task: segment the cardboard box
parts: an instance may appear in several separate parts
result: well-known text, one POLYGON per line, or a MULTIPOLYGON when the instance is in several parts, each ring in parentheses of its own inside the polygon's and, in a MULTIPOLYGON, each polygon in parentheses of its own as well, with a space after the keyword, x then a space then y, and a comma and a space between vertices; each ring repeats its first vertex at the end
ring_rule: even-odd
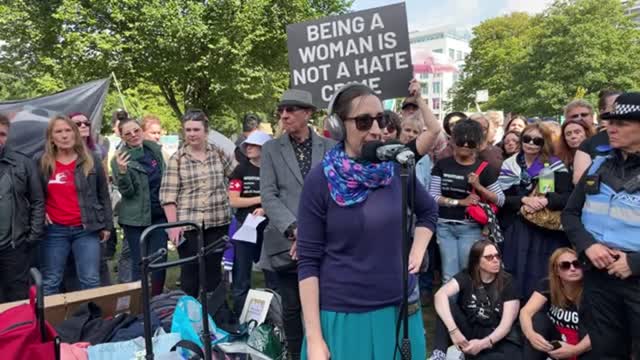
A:
POLYGON ((71 316, 81 304, 88 302, 94 302, 101 308, 103 317, 107 318, 121 313, 140 314, 142 310, 141 287, 141 281, 102 287, 68 293, 65 294, 66 302, 66 317, 71 316))
MULTIPOLYGON (((72 315, 83 303, 92 301, 97 304, 102 310, 103 317, 108 318, 120 313, 140 314, 142 310, 141 287, 141 281, 116 285, 86 290, 47 296, 44 298, 45 308, 45 319, 54 326, 59 324, 72 315)), ((0 313, 15 306, 28 303, 27 299, 22 301, 0 304, 0 313)))

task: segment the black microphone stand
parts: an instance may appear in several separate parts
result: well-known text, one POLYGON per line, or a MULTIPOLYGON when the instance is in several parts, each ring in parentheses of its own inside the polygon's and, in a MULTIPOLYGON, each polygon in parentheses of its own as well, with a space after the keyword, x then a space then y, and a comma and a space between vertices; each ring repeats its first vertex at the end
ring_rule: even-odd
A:
MULTIPOLYGON (((407 161, 400 164, 401 171, 402 201, 402 258, 403 290, 403 298, 401 312, 403 328, 403 335, 401 343, 401 356, 402 360, 412 360, 411 345, 409 337, 409 322, 408 305, 410 289, 409 288, 409 274, 408 267, 411 242, 411 237, 409 225, 413 211, 408 211, 409 207, 409 194, 408 190, 409 184, 409 176, 414 175, 415 159, 411 158, 407 161)), ((415 196, 412 191, 411 196, 415 196)))

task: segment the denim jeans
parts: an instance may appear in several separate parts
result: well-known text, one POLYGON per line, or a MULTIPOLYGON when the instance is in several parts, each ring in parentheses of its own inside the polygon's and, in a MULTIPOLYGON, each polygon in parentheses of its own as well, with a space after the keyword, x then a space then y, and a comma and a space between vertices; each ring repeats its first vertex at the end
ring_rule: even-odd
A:
POLYGON ((58 294, 63 277, 68 255, 72 251, 75 263, 81 290, 100 287, 100 262, 101 250, 97 231, 87 231, 80 227, 71 227, 52 224, 47 226, 46 237, 40 247, 40 260, 43 283, 44 295, 58 294))
MULTIPOLYGON (((130 226, 121 224, 125 238, 128 243, 131 261, 131 277, 130 281, 137 281, 141 279, 142 270, 141 269, 141 261, 140 242, 142 233, 148 227, 142 226, 130 226)), ((146 240, 147 244, 147 251, 146 255, 152 254, 162 248, 166 249, 168 239, 166 231, 163 229, 153 231, 149 234, 146 240)), ((152 282, 152 295, 156 295, 162 293, 166 274, 165 270, 153 272, 151 276, 152 282)), ((163 214, 152 219, 152 224, 162 224, 168 222, 163 214)), ((166 256, 161 261, 166 261, 166 256)))
POLYGON ((455 275, 467 266, 468 258, 471 247, 477 241, 482 239, 481 228, 479 224, 471 223, 456 223, 439 221, 437 225, 437 241, 440 249, 443 275, 443 283, 449 280, 455 275))

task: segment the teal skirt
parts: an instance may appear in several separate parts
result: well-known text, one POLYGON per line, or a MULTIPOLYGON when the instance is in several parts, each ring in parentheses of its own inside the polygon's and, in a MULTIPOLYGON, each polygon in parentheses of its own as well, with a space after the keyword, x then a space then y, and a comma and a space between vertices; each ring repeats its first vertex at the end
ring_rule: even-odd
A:
MULTIPOLYGON (((332 360, 370 359, 375 360, 393 360, 395 351, 396 359, 401 360, 401 355, 396 348, 396 325, 399 309, 397 305, 365 313, 340 313, 321 310, 320 315, 322 333, 331 355, 332 360)), ((421 310, 409 317, 409 336, 411 343, 412 359, 426 359, 426 341, 421 310)), ((302 359, 307 360, 307 345, 305 336, 302 348, 302 359)), ((402 327, 399 334, 398 347, 402 336, 402 327)))

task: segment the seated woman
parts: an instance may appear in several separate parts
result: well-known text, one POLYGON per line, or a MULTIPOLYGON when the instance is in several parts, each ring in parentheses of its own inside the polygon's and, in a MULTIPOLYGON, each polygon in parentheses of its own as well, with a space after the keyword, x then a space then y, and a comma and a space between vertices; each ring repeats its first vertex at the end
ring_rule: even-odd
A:
POLYGON ((520 313, 520 325, 527 340, 524 345, 523 356, 525 360, 544 360, 550 357, 557 359, 588 359, 591 346, 590 337, 585 333, 584 326, 580 326, 580 321, 578 313, 583 286, 583 273, 581 264, 578 260, 576 252, 570 248, 564 247, 556 250, 552 255, 549 261, 549 278, 542 280, 540 284, 520 313))
POLYGON ((435 293, 435 308, 438 315, 432 360, 444 360, 450 343, 452 343, 465 354, 465 359, 520 359, 520 349, 518 345, 506 339, 518 314, 519 301, 515 293, 510 275, 502 270, 500 253, 495 245, 486 239, 475 243, 471 249, 467 268, 458 274, 435 293))

